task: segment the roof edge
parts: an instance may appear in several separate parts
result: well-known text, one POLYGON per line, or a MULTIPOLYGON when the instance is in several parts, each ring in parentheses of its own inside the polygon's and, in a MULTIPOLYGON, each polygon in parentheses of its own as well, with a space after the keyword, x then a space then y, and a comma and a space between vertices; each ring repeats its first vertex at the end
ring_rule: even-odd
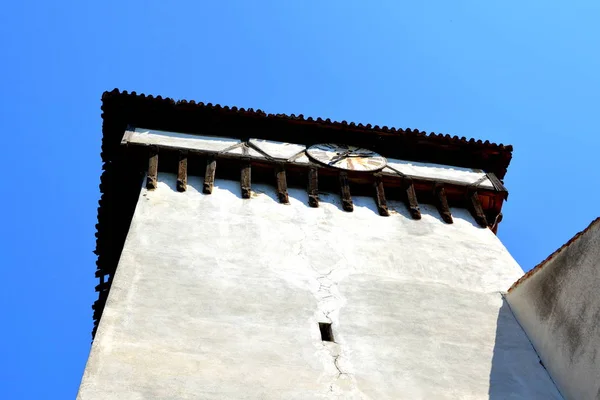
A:
POLYGON ((415 136, 435 138, 447 140, 457 140, 487 147, 500 149, 513 152, 513 145, 498 144, 485 140, 471 138, 461 137, 454 135, 431 132, 421 131, 417 129, 392 127, 358 123, 344 121, 333 121, 329 118, 314 117, 306 117, 302 114, 297 115, 293 114, 290 115, 281 113, 267 113, 260 109, 247 108, 208 103, 198 102, 191 100, 177 100, 167 97, 148 95, 141 93, 122 91, 116 88, 111 91, 105 91, 102 96, 103 101, 114 95, 137 97, 165 102, 174 105, 190 105, 217 110, 227 111, 270 118, 278 118, 300 122, 304 122, 329 126, 349 127, 368 130, 368 131, 386 133, 404 133, 411 134, 415 136))
POLYGON ((570 240, 565 243, 532 269, 526 273, 520 278, 508 289, 508 293, 509 293, 523 282, 535 274, 539 271, 549 262, 553 259, 569 246, 580 238, 596 224, 600 223, 600 217, 597 217, 584 229, 573 236, 570 240))
POLYGON ((113 98, 125 98, 131 100, 137 99, 144 102, 144 106, 167 106, 187 112, 202 111, 231 116, 248 117, 272 121, 279 121, 313 127, 317 129, 325 128, 331 130, 338 129, 353 133, 367 135, 374 134, 381 137, 394 138, 402 138, 416 142, 423 142, 429 146, 447 147, 451 146, 465 148, 464 150, 474 154, 491 153, 496 160, 492 171, 502 180, 505 175, 512 156, 513 146, 493 143, 488 140, 460 137, 455 135, 421 131, 417 129, 392 127, 343 121, 333 121, 328 118, 314 117, 306 117, 302 114, 294 115, 268 113, 260 109, 231 107, 222 105, 184 100, 177 100, 167 97, 139 94, 135 92, 121 91, 116 88, 111 91, 104 92, 102 96, 103 103, 109 102, 113 98))

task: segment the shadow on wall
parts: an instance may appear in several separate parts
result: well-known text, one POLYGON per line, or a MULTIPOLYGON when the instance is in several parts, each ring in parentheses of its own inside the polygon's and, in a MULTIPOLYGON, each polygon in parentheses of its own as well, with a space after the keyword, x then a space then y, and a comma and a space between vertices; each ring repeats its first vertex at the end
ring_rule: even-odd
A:
POLYGON ((489 398, 493 400, 518 399, 563 399, 556 388, 525 333, 514 316, 507 302, 503 297, 497 320, 496 335, 491 367, 489 391, 489 398))
MULTIPOLYGON (((354 196, 352 199, 355 210, 359 209, 369 212, 379 217, 379 212, 374 198, 369 196, 354 196)), ((275 187, 265 183, 251 183, 252 197, 265 195, 275 203, 280 203, 275 187)), ((242 199, 240 181, 215 178, 214 187, 230 193, 239 199, 242 199)), ((319 192, 319 203, 330 205, 345 213, 339 193, 319 192)), ((310 209, 307 190, 303 188, 289 187, 288 192, 289 199, 310 209)), ((413 220, 403 200, 388 200, 387 204, 391 214, 399 214, 407 219, 413 220)), ((454 218, 458 218, 470 224, 478 230, 488 229, 478 225, 467 209, 451 207, 451 211, 454 218)), ((159 184, 165 185, 173 192, 177 192, 177 176, 173 174, 160 173, 159 184)), ((429 216, 435 218, 441 223, 446 224, 434 205, 423 203, 419 205, 423 216, 429 216)), ((194 190, 203 195, 202 190, 204 179, 198 176, 188 176, 188 190, 194 190)))

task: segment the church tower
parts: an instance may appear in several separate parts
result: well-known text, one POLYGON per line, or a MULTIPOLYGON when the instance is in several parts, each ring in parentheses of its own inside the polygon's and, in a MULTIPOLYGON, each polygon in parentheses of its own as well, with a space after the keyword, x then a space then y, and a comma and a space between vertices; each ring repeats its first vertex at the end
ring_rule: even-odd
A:
POLYGON ((112 91, 103 95, 103 169, 97 240, 98 301, 94 304, 94 341, 78 396, 80 400, 147 399, 554 399, 562 398, 504 298, 504 292, 524 273, 496 236, 503 203, 509 195, 503 183, 513 147, 424 132, 284 115, 112 91))

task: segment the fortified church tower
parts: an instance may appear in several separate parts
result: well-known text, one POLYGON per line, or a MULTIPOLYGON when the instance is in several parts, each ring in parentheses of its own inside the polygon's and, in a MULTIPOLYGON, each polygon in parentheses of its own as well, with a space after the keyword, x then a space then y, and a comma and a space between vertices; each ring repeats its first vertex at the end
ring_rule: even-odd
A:
POLYGON ((78 396, 81 400, 128 399, 554 399, 562 398, 502 294, 524 273, 495 235, 508 192, 503 183, 513 147, 424 132, 284 115, 112 91, 103 95, 103 169, 97 240, 99 299, 94 305, 94 341, 78 396))

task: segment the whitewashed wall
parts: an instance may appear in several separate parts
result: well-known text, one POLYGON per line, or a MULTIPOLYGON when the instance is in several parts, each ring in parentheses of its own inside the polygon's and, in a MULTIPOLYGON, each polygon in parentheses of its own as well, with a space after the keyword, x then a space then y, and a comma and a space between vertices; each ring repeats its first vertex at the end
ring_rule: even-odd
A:
POLYGON ((422 204, 422 220, 412 220, 401 203, 390 202, 391 217, 380 217, 371 198, 354 197, 355 212, 345 213, 336 195, 322 195, 320 208, 309 208, 305 190, 290 189, 290 205, 278 204, 273 187, 253 184, 254 196, 246 201, 240 198, 239 182, 217 181, 212 195, 201 194, 202 180, 190 176, 187 193, 176 193, 174 175, 159 174, 159 186, 154 192, 142 191, 80 389, 79 399, 447 399, 548 399, 561 398, 501 295, 523 272, 492 232, 477 226, 467 210, 453 209, 454 225, 444 224, 435 209, 422 204), (317 322, 332 322, 335 343, 321 341, 317 322))

